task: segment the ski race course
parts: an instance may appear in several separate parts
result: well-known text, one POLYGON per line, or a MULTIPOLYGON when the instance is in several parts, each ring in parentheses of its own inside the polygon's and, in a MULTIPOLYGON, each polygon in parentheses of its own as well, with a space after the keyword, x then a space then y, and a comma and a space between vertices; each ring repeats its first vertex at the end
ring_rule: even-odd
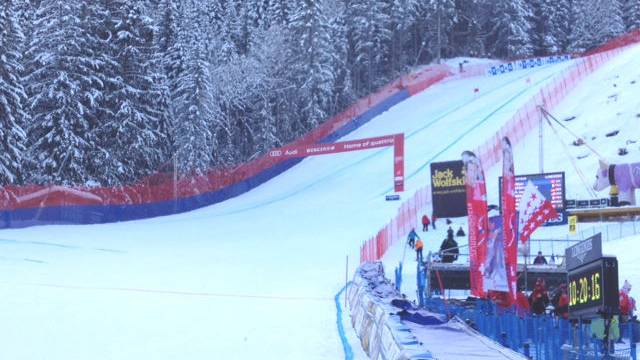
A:
MULTIPOLYGON (((0 352, 5 359, 227 359, 246 358, 273 359, 344 359, 343 340, 351 344, 356 358, 365 358, 347 315, 342 319, 347 338, 342 340, 336 325, 336 295, 345 285, 345 269, 350 279, 359 260, 359 246, 396 213, 398 203, 384 201, 384 195, 392 192, 392 149, 388 148, 306 158, 296 166, 260 186, 231 200, 184 214, 114 224, 45 226, 3 231, 0 235, 0 291, 3 346, 0 352)), ((451 78, 413 96, 344 137, 340 141, 399 133, 405 133, 406 195, 429 183, 428 163, 458 159, 462 151, 475 148, 496 132, 534 93, 573 64, 567 62, 491 77, 451 78)), ((581 105, 598 106, 589 96, 604 96, 596 87, 621 72, 639 77, 640 47, 634 46, 609 62, 582 85, 559 108, 559 116, 585 115, 589 128, 608 115, 581 105)), ((537 150, 534 133, 515 147, 516 172, 534 172, 537 162, 529 160, 531 147, 537 150)), ((624 265, 639 259, 620 256, 621 276, 640 283, 640 275, 624 265)), ((487 169, 489 193, 497 195, 497 169, 487 169)), ((548 163, 548 171, 567 170, 559 154, 548 163)), ((397 264, 403 244, 395 246, 384 261, 397 264)), ((568 174, 567 190, 579 192, 582 186, 568 174)), ((582 170, 592 178, 598 161, 593 160, 582 170)), ((426 241, 425 252, 439 245, 440 237, 433 242, 426 241)))

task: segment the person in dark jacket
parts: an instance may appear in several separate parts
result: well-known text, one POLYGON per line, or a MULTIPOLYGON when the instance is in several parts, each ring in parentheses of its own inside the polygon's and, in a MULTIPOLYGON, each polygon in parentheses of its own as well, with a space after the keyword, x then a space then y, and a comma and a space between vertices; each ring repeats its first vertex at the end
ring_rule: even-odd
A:
POLYGON ((545 313, 545 309, 549 304, 549 298, 545 286, 543 278, 538 278, 533 291, 529 297, 529 301, 531 306, 531 310, 533 314, 540 315, 545 313))
POLYGON ((409 246, 413 249, 415 246, 415 240, 420 238, 416 232, 414 228, 413 227, 407 237, 408 242, 409 246))
POLYGON ((452 239, 454 235, 454 231, 450 225, 447 230, 447 238, 451 237, 452 239))
POLYGON ((457 260, 459 253, 458 245, 453 236, 453 230, 448 235, 446 239, 444 239, 441 245, 440 250, 441 258, 443 263, 452 263, 457 260))
POLYGON ((543 256, 541 251, 538 251, 538 253, 533 263, 535 265, 546 265, 547 263, 547 261, 545 257, 543 256))
POLYGON ((429 217, 425 214, 424 216, 423 214, 422 220, 423 228, 423 232, 424 232, 428 231, 430 222, 429 217))
POLYGON ((437 217, 432 212, 431 223, 433 230, 436 230, 436 223, 437 217))
POLYGON ((458 237, 462 237, 466 236, 466 234, 463 229, 461 225, 456 233, 457 238, 458 237))

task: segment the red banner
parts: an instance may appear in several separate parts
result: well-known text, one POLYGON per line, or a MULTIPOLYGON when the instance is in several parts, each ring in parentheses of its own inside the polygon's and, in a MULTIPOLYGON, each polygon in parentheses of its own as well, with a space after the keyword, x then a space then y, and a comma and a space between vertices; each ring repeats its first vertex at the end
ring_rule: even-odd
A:
POLYGON ((503 167, 502 196, 502 203, 501 205, 503 222, 504 247, 507 275, 509 287, 510 303, 514 303, 517 290, 517 252, 518 248, 517 235, 517 217, 515 193, 515 179, 513 154, 510 140, 506 136, 502 140, 503 167))
POLYGON ((484 290, 483 275, 487 249, 487 240, 489 232, 488 219, 488 210, 486 194, 486 187, 484 175, 481 163, 478 157, 473 153, 469 151, 465 151, 462 156, 465 170, 465 180, 467 199, 469 247, 470 257, 470 277, 471 291, 472 295, 484 298, 486 294, 484 290))
POLYGON ((395 192, 400 192, 404 191, 404 134, 397 134, 385 136, 355 140, 325 144, 300 145, 277 149, 269 152, 270 158, 295 158, 319 155, 331 154, 345 152, 357 151, 390 146, 394 146, 394 188, 395 192))

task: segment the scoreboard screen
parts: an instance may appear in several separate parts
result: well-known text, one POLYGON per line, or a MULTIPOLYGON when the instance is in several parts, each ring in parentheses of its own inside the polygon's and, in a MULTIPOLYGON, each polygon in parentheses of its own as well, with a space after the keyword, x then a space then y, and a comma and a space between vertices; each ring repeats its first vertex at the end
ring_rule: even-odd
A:
POLYGON ((614 314, 619 312, 618 286, 617 269, 617 260, 614 258, 609 258, 605 257, 591 263, 569 271, 567 278, 567 289, 569 297, 569 316, 573 319, 586 319, 598 317, 603 313, 614 314))
MULTIPOLYGON (((545 224, 556 225, 566 223, 566 216, 564 216, 565 204, 565 176, 564 172, 555 172, 553 173, 518 175, 515 176, 515 195, 517 208, 524 191, 528 180, 534 184, 544 197, 550 201, 559 214, 559 218, 554 220, 549 221, 545 224)), ((502 176, 499 180, 500 198, 500 203, 502 203, 502 176)))

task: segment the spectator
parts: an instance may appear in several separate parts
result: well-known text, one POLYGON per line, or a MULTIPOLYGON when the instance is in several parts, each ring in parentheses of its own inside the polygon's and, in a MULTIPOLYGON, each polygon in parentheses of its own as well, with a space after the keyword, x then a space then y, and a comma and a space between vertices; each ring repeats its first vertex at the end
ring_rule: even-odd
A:
POLYGON ((434 231, 436 228, 436 222, 437 218, 435 214, 432 213, 431 222, 431 224, 434 231))
POLYGON ((543 256, 541 251, 538 251, 538 253, 533 263, 535 265, 542 265, 547 264, 547 261, 545 257, 543 256))
POLYGON ((453 238, 454 232, 454 231, 450 225, 449 228, 447 230, 447 237, 449 237, 453 238))
POLYGON ((423 253, 422 255, 423 249, 423 241, 420 239, 419 238, 415 244, 416 256, 416 261, 419 261, 417 262, 422 263, 423 261, 423 253))
POLYGON ((443 263, 452 263, 457 260, 459 253, 458 245, 453 236, 453 230, 448 235, 446 239, 444 239, 441 245, 440 250, 441 257, 443 263))
POLYGON ((415 240, 420 238, 416 232, 414 227, 413 227, 407 237, 409 246, 413 249, 415 246, 415 240))
POLYGON ((621 318, 622 322, 627 322, 633 315, 635 308, 636 310, 635 300, 630 295, 631 288, 631 284, 626 280, 625 280, 624 284, 620 291, 619 295, 620 309, 621 318))
POLYGON ((423 228, 423 232, 424 232, 428 231, 430 222, 429 217, 425 214, 424 216, 423 214, 422 220, 423 228))
POLYGON ((446 219, 446 223, 447 225, 451 225, 452 223, 453 222, 449 219, 446 219))
POLYGON ((535 285, 534 289, 529 298, 530 306, 533 314, 540 315, 545 313, 545 309, 549 304, 549 298, 545 286, 543 278, 538 278, 535 285))
POLYGON ((458 237, 462 237, 466 236, 466 234, 463 229, 461 225, 456 233, 457 238, 458 237))
POLYGON ((554 265, 556 264, 556 261, 555 256, 556 255, 552 254, 549 261, 549 264, 554 265))
POLYGON ((634 310, 636 309, 635 300, 630 295, 631 288, 631 284, 625 279, 624 284, 619 293, 620 315, 620 324, 621 334, 620 338, 622 338, 622 335, 626 329, 628 321, 632 320, 634 310))
POLYGON ((552 303, 554 307, 556 315, 565 319, 568 319, 568 307, 569 301, 567 291, 567 287, 565 283, 561 283, 559 288, 555 295, 553 296, 552 303))

